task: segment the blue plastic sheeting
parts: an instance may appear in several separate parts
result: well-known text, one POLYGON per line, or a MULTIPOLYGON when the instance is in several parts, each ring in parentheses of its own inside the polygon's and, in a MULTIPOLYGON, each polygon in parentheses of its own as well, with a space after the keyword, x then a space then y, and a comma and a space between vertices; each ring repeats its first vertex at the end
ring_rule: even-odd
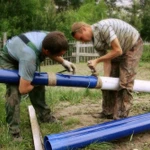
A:
MULTIPOLYGON (((0 69, 0 83, 6 83, 15 84, 19 84, 20 76, 18 75, 18 71, 16 70, 10 70, 0 69)), ((39 73, 37 71, 34 75, 34 78, 32 84, 35 85, 48 85, 48 77, 47 73, 39 73)))
POLYGON ((106 122, 104 123, 78 129, 69 131, 68 132, 64 132, 57 134, 51 134, 44 137, 44 142, 45 150, 77 150, 77 149, 85 147, 93 143, 102 142, 106 142, 118 139, 124 137, 134 134, 150 130, 150 113, 146 113, 148 114, 144 114, 130 117, 127 118, 114 121, 106 122))
POLYGON ((76 87, 82 87, 91 88, 95 88, 97 84, 97 77, 93 76, 84 76, 70 75, 56 74, 57 84, 55 85, 59 86, 63 86, 76 87))

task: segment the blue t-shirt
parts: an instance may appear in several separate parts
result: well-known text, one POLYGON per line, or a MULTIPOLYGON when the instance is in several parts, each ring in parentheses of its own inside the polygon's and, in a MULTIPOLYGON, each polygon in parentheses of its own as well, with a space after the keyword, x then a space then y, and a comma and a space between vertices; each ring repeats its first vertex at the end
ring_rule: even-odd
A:
MULTIPOLYGON (((24 79, 30 81, 32 81, 37 67, 37 61, 40 61, 34 50, 29 46, 22 41, 18 36, 16 36, 11 39, 7 41, 6 46, 8 50, 8 52, 12 58, 18 61, 19 75, 24 79)), ((45 37, 48 33, 49 32, 45 32, 41 31, 41 32, 34 31, 32 32, 28 32, 23 34, 30 40, 28 41, 30 41, 35 45, 38 52, 39 53, 43 52, 42 51, 42 42, 45 37)))

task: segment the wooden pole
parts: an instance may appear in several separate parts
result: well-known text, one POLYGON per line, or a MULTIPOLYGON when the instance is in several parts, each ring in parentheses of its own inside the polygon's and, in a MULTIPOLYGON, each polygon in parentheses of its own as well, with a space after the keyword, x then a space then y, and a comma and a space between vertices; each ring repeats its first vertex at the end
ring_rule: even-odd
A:
POLYGON ((29 115, 30 119, 32 132, 34 144, 35 150, 44 150, 43 141, 43 139, 41 135, 40 130, 37 119, 36 115, 35 110, 31 104, 30 106, 28 106, 29 115))

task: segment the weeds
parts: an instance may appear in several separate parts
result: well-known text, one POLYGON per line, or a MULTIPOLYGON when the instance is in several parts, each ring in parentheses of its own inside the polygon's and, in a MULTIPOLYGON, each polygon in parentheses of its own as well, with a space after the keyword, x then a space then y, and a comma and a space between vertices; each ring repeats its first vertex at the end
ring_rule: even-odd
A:
MULTIPOLYGON (((107 120, 95 120, 91 117, 90 117, 90 113, 97 112, 101 106, 101 101, 102 97, 101 90, 97 89, 79 88, 57 87, 46 87, 46 99, 47 103, 51 109, 54 114, 57 114, 57 117, 61 123, 54 124, 44 123, 39 123, 41 131, 43 137, 48 134, 64 132, 70 130, 83 126, 84 119, 82 120, 81 116, 86 117, 85 121, 87 126, 94 124, 99 123, 106 121, 107 120), (74 108, 82 105, 86 107, 80 107, 70 115, 68 114, 69 118, 60 113, 64 109, 69 107, 74 108), (91 118, 94 120, 91 123, 90 120, 91 118), (89 108, 92 107, 92 110, 89 108), (89 122, 86 122, 88 120, 89 122)), ((29 98, 30 97, 22 98, 20 107, 21 113, 20 112, 21 118, 21 122, 20 126, 21 130, 21 133, 23 137, 23 141, 19 143, 20 142, 13 142, 11 137, 8 132, 8 128, 5 120, 6 116, 5 111, 5 98, 4 100, 5 92, 5 85, 0 83, 0 142, 0 150, 34 150, 31 127, 29 118, 28 109, 27 110, 28 105, 31 105, 29 98)), ((132 115, 143 113, 150 112, 149 97, 149 93, 142 93, 134 92, 133 95, 135 101, 133 101, 133 106, 131 111, 132 115)), ((128 145, 129 140, 127 139, 122 142, 114 143, 94 143, 82 149, 85 150, 116 150, 114 149, 121 150, 118 145, 126 146, 127 144, 130 150, 131 148, 129 144, 128 145)), ((139 72, 138 77, 149 79, 149 63, 140 63, 139 72), (141 69, 144 68, 144 72, 143 69, 141 69)), ((45 69, 46 72, 49 72, 49 68, 51 72, 58 72, 58 70, 62 70, 62 68, 54 65, 54 66, 47 67, 43 67, 43 71, 45 69)), ((150 142, 144 141, 143 146, 141 141, 141 149, 148 150, 150 142)), ((134 146, 134 143, 136 136, 131 135, 130 140, 134 146)), ((87 69, 84 74, 87 75, 90 71, 87 69)), ((139 141, 140 135, 138 139, 139 141)), ((77 73, 80 74, 80 72, 77 73)), ((74 110, 69 110, 72 111, 74 110)))

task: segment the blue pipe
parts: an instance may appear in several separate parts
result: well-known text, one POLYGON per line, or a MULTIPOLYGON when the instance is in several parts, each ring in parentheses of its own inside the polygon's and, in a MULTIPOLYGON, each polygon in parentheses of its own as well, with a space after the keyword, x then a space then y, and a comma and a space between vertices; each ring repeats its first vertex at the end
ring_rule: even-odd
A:
POLYGON ((6 70, 0 69, 0 83, 13 83, 18 84, 19 82, 19 76, 17 71, 15 70, 6 70))
MULTIPOLYGON (((19 84, 20 75, 19 77, 18 72, 17 70, 10 70, 0 69, 0 83, 6 83, 15 84, 19 84)), ((48 85, 48 77, 47 73, 38 73, 37 71, 34 75, 34 80, 33 78, 32 84, 37 85, 48 85)))
MULTIPOLYGON (((58 74, 51 73, 49 74, 45 72, 40 72, 42 73, 37 72, 34 74, 34 78, 32 82, 33 85, 49 85, 50 82, 54 82, 55 84, 52 86, 61 86, 78 87, 95 88, 97 85, 98 78, 94 76, 85 76, 69 75, 65 75, 57 73, 58 74)), ((0 83, 7 83, 14 84, 18 84, 19 82, 20 76, 19 78, 18 71, 16 70, 8 70, 0 69, 0 83)))
POLYGON ((62 86, 77 87, 82 87, 91 88, 95 88, 97 84, 97 77, 93 76, 84 76, 70 75, 56 74, 57 82, 56 86, 57 85, 58 86, 62 86))
MULTIPOLYGON (((119 82, 119 78, 107 77, 86 76, 72 75, 66 75, 58 73, 48 73, 44 72, 38 73, 40 72, 35 72, 34 77, 32 83, 34 85, 38 85, 57 86, 76 87, 90 88, 94 88, 106 90, 118 90, 120 89, 119 82)), ((0 83, 19 84, 19 81, 20 77, 17 70, 6 70, 0 69, 0 83)), ((146 92, 150 92, 150 81, 135 80, 133 88, 134 91, 146 92)))
MULTIPOLYGON (((133 134, 134 133, 138 133, 146 130, 150 130, 150 114, 143 114, 145 115, 141 115, 115 121, 109 122, 88 127, 70 131, 58 134, 54 134, 45 136, 44 139, 44 145, 46 150, 70 150, 68 149, 76 150, 76 149, 84 147, 94 142, 99 142, 108 141, 116 139, 133 134)), ((79 87, 94 88, 96 87, 101 88, 102 83, 100 81, 97 77, 93 76, 83 76, 69 75, 46 73, 40 73, 37 72, 34 74, 34 78, 32 82, 33 85, 37 85, 64 86, 79 87)), ((17 70, 5 70, 1 69, 0 72, 0 83, 19 84, 19 80, 20 78, 17 70)))
POLYGON ((150 130, 150 113, 146 113, 148 114, 144 114, 130 117, 114 121, 106 122, 104 123, 78 129, 60 133, 47 135, 44 138, 44 142, 45 150, 77 150, 77 149, 85 147, 93 143, 102 142, 106 142, 110 141, 124 137, 129 136, 133 134, 139 133, 148 130, 150 130))

